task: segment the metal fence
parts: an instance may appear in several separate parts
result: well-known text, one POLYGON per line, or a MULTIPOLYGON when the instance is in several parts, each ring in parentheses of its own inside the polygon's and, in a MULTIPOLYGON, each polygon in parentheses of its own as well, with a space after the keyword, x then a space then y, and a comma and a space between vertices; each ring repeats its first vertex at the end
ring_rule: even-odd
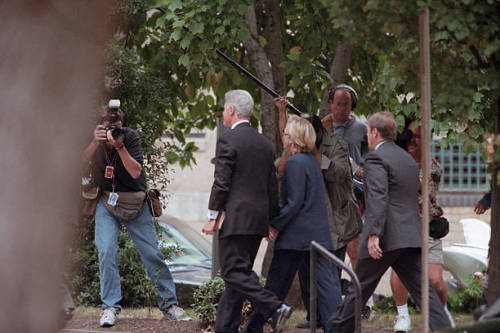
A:
POLYGON ((318 253, 328 260, 334 263, 338 267, 346 271, 350 277, 355 289, 355 333, 361 333, 361 285, 355 273, 342 261, 325 248, 313 240, 311 243, 310 258, 310 329, 311 333, 316 333, 317 313, 317 299, 316 276, 316 265, 318 253))

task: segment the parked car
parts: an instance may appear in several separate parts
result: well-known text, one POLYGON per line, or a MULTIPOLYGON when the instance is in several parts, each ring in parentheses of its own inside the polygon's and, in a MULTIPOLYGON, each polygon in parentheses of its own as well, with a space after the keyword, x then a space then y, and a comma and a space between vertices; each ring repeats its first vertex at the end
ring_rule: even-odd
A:
POLYGON ((167 215, 162 215, 157 221, 161 229, 161 233, 159 243, 160 248, 167 248, 174 249, 173 255, 166 260, 176 285, 176 290, 177 296, 181 305, 189 306, 192 302, 192 294, 196 288, 211 278, 212 258, 211 243, 205 239, 202 235, 191 227, 188 223, 167 215))
POLYGON ((443 261, 444 259, 443 269, 451 273, 452 277, 446 281, 448 285, 448 291, 453 294, 457 294, 461 290, 467 288, 470 282, 474 277, 475 273, 482 273, 486 271, 487 267, 488 246, 490 237, 490 226, 481 220, 468 218, 459 220, 463 227, 464 235, 466 244, 459 244, 455 243, 451 246, 443 248, 443 261))

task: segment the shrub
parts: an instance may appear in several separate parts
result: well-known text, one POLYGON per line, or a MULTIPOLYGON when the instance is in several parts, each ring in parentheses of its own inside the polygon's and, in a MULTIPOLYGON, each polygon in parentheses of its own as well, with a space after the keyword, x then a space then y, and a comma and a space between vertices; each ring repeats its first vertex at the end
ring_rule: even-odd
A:
POLYGON ((483 286, 482 280, 472 280, 469 284, 468 288, 462 290, 455 296, 449 294, 447 298, 447 306, 450 311, 457 313, 471 313, 480 305, 481 299, 483 295, 483 286))
MULTIPOLYGON (((205 326, 212 325, 215 323, 217 308, 220 298, 225 289, 224 281, 220 277, 216 277, 208 281, 199 287, 194 293, 193 297, 194 301, 192 305, 194 311, 197 316, 205 326)), ((245 299, 242 309, 242 316, 244 322, 253 310, 249 301, 245 299)), ((261 277, 260 277, 259 282, 263 287, 265 284, 265 278, 261 277)))
MULTIPOLYGON (((447 297, 447 306, 450 311, 454 313, 472 313, 480 304, 483 295, 482 280, 474 280, 470 282, 469 287, 461 291, 455 296, 448 294, 447 297)), ((384 299, 378 302, 373 305, 373 310, 379 313, 398 313, 392 296, 384 299)), ((411 297, 410 295, 408 298, 408 309, 411 314, 419 313, 420 311, 411 297)))
MULTIPOLYGON (((384 314, 389 313, 395 314, 397 313, 397 309, 394 300, 393 296, 391 296, 383 299, 375 303, 372 308, 375 312, 384 314)), ((407 302, 408 306, 408 310, 410 314, 415 314, 420 312, 416 304, 413 300, 411 296, 408 296, 407 302)))
POLYGON ((220 277, 216 277, 206 282, 198 288, 195 292, 193 296, 194 302, 192 305, 194 311, 197 317, 198 317, 204 326, 212 325, 215 321, 216 314, 219 301, 221 296, 224 291, 225 287, 224 282, 220 277))

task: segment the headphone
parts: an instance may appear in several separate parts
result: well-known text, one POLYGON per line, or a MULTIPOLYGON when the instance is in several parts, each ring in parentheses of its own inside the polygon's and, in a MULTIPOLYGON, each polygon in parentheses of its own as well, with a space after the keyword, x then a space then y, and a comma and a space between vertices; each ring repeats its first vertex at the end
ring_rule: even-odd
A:
POLYGON ((329 94, 329 101, 333 101, 336 90, 341 88, 346 89, 348 90, 351 96, 351 100, 352 104, 351 105, 351 109, 353 110, 356 108, 357 104, 357 99, 358 99, 356 91, 351 86, 344 84, 340 84, 331 89, 331 90, 329 94))

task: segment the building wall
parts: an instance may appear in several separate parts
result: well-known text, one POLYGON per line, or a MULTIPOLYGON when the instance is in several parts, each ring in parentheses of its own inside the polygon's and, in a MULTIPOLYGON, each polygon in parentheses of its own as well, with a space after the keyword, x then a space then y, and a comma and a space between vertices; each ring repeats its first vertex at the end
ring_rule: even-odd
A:
POLYGON ((166 213, 182 220, 187 221, 201 221, 206 219, 209 196, 213 180, 214 165, 211 161, 215 156, 216 134, 216 130, 204 130, 205 137, 188 138, 187 141, 194 141, 199 149, 195 154, 196 158, 196 165, 182 169, 178 165, 174 166, 171 175, 171 179, 168 188, 168 200, 166 213))

